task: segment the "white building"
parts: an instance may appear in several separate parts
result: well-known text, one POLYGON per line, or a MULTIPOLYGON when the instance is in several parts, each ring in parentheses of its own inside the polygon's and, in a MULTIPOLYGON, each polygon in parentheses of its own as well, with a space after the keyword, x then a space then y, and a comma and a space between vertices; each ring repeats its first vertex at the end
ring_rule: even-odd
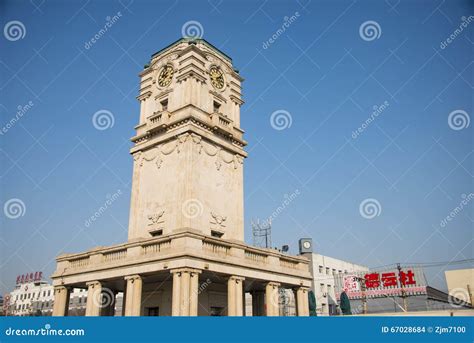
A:
POLYGON ((31 281, 33 282, 21 283, 16 285, 14 290, 10 292, 8 299, 4 300, 9 302, 6 309, 7 315, 18 316, 47 315, 51 315, 53 306, 54 294, 53 287, 45 281, 31 281))
POLYGON ((337 308, 338 304, 337 304, 334 286, 335 283, 334 276, 342 273, 346 274, 357 271, 369 271, 368 267, 341 260, 315 253, 307 254, 304 255, 310 257, 310 266, 313 277, 313 289, 315 294, 317 315, 334 315, 338 313, 337 308))
MULTIPOLYGON (((31 282, 21 283, 16 285, 14 290, 5 296, 4 303, 5 314, 11 316, 48 316, 52 315, 54 300, 54 287, 46 281, 33 281, 31 282)), ((87 300, 87 290, 76 288, 70 293, 68 316, 83 316, 85 312, 87 300)), ((118 294, 115 306, 116 315, 121 315, 122 309, 122 294, 118 294)))

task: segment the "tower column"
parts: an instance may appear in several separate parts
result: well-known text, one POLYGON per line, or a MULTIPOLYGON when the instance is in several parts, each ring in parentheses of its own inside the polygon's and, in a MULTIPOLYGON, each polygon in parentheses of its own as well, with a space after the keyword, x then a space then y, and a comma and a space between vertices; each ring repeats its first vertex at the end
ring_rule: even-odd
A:
POLYGON ((86 309, 85 316, 100 316, 100 312, 102 303, 102 284, 98 281, 87 282, 86 284, 88 288, 87 297, 86 309))
POLYGON ((190 274, 190 304, 189 315, 192 316, 197 316, 198 314, 198 307, 199 285, 199 271, 191 271, 190 274))
POLYGON ((265 289, 266 316, 279 316, 279 295, 278 291, 280 284, 275 282, 268 282, 265 289))
POLYGON ((181 271, 177 270, 172 270, 171 272, 173 276, 172 295, 172 316, 178 316, 180 315, 181 289, 181 271))
POLYGON ((141 275, 134 275, 125 277, 127 283, 126 290, 125 315, 126 316, 141 316, 141 307, 142 287, 143 281, 141 275))
POLYGON ((197 316, 198 311, 199 275, 201 271, 196 269, 182 268, 181 269, 171 270, 173 277, 172 302, 172 316, 197 316))
POLYGON ((306 287, 299 287, 295 290, 294 291, 295 295, 297 312, 297 316, 309 316, 309 311, 308 290, 310 290, 306 287))
POLYGON ((244 278, 237 276, 231 276, 228 280, 228 316, 243 316, 244 309, 243 292, 243 284, 244 278))
POLYGON ((69 304, 70 288, 65 286, 54 286, 54 303, 52 316, 67 316, 69 304))

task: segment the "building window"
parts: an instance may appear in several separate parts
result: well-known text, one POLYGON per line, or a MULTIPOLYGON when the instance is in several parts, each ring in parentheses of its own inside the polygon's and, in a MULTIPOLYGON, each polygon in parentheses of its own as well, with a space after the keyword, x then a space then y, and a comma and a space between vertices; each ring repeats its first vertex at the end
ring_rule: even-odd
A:
POLYGON ((336 269, 332 269, 332 274, 335 275, 336 273, 336 269))
POLYGON ((323 294, 324 292, 324 285, 322 282, 320 285, 320 290, 323 294))
POLYGON ((224 233, 217 231, 211 230, 211 236, 214 237, 218 238, 222 238, 224 233))
POLYGON ((330 268, 326 267, 326 274, 329 275, 330 273, 330 268))
POLYGON ((167 111, 168 109, 168 99, 165 99, 160 102, 161 106, 161 110, 163 111, 167 111))
POLYGON ((323 266, 320 265, 319 268, 319 273, 322 274, 323 272, 323 266))
POLYGON ((213 112, 215 113, 219 113, 220 111, 221 104, 219 102, 215 101, 213 103, 213 112))
POLYGON ((342 270, 338 270, 338 273, 341 274, 342 272, 342 270))
POLYGON ((157 230, 156 230, 150 233, 152 237, 161 236, 163 234, 163 230, 161 229, 157 230))

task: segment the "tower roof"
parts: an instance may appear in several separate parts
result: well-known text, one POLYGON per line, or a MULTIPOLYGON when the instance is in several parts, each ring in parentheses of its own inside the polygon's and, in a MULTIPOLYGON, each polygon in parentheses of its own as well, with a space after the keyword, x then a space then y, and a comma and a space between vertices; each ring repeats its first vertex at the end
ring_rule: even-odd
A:
POLYGON ((226 54, 204 39, 200 38, 181 38, 162 49, 156 52, 151 56, 152 58, 159 54, 160 54, 166 51, 183 42, 195 43, 199 42, 204 44, 210 48, 215 51, 230 62, 232 62, 232 58, 230 57, 226 54))

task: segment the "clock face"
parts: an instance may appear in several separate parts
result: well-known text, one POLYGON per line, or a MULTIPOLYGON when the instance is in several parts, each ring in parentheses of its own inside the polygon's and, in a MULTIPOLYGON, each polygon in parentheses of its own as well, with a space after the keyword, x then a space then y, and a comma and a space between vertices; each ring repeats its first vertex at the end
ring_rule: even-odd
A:
POLYGON ((303 244, 303 246, 305 249, 309 249, 311 247, 311 243, 309 241, 305 241, 303 244))
POLYGON ((223 89, 224 87, 224 79, 223 74, 221 69, 217 67, 211 67, 210 71, 209 72, 212 85, 217 89, 223 89))
POLYGON ((171 65, 168 65, 164 66, 159 74, 158 79, 158 85, 161 87, 168 87, 171 82, 174 72, 174 70, 172 66, 171 65))

